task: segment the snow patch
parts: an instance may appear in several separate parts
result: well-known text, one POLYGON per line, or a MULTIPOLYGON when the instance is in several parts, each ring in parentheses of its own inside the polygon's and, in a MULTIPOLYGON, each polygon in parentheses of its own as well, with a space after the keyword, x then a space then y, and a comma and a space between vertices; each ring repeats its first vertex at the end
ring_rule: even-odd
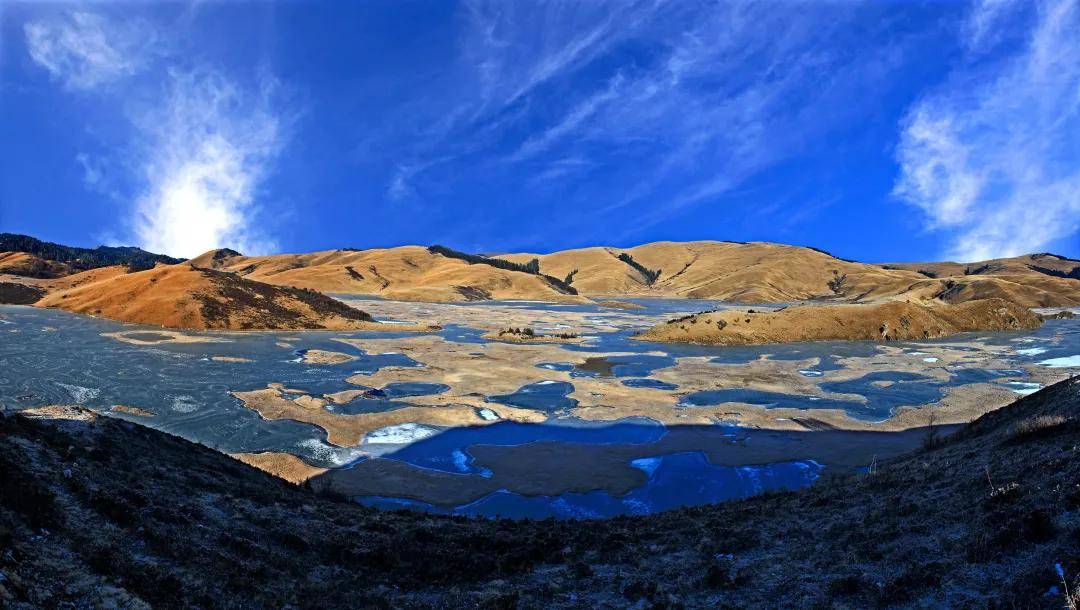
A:
POLYGON ((480 417, 486 421, 495 421, 499 419, 499 416, 492 410, 487 408, 483 408, 478 411, 479 418, 480 417))
POLYGON ((1041 354, 1046 352, 1048 350, 1045 348, 1028 348, 1016 350, 1016 353, 1021 355, 1028 356, 1033 356, 1041 354))
POLYGON ((924 361, 922 362, 930 363, 934 363, 939 361, 939 358, 935 357, 928 357, 921 359, 924 361))

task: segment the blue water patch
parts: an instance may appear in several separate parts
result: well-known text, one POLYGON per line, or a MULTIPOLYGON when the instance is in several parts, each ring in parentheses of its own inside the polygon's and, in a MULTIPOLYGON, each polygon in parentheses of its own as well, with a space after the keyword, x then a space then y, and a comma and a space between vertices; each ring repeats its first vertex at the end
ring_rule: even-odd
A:
POLYGON ((399 382, 388 384, 381 389, 382 394, 389 399, 417 396, 435 395, 444 393, 450 389, 448 385, 439 383, 421 382, 399 382))
POLYGON ((788 394, 737 388, 701 391, 688 394, 682 398, 682 404, 689 406, 711 406, 731 402, 745 403, 770 408, 823 409, 841 409, 852 418, 871 421, 878 421, 889 418, 898 406, 919 405, 935 402, 941 398, 944 385, 925 376, 906 372, 882 371, 868 374, 853 380, 820 383, 819 388, 830 393, 860 395, 866 402, 820 397, 788 394))
POLYGON ((891 371, 881 371, 868 374, 854 380, 821 383, 819 387, 826 392, 861 395, 867 402, 853 409, 845 409, 852 418, 876 421, 886 419, 892 415, 898 406, 916 406, 936 402, 942 397, 945 385, 926 376, 914 373, 891 371))
POLYGON ((674 390, 679 387, 675 384, 671 383, 649 378, 634 378, 622 380, 622 384, 628 387, 641 388, 647 388, 663 390, 674 390))
POLYGON ((656 369, 669 367, 675 364, 674 358, 667 356, 660 356, 645 354, 631 354, 625 355, 587 358, 584 362, 575 366, 571 376, 576 377, 645 377, 651 374, 656 369))
POLYGON ((841 409, 847 411, 853 411, 864 406, 859 402, 755 390, 740 388, 727 388, 729 389, 708 390, 689 393, 681 399, 680 405, 693 407, 712 406, 728 403, 744 403, 769 408, 822 409, 841 409))
POLYGON ((511 394, 488 396, 486 401, 522 408, 538 410, 552 413, 576 407, 579 401, 568 397, 574 390, 574 386, 568 382, 556 381, 543 381, 523 386, 511 394))
POLYGON ((351 415, 375 413, 387 412, 410 406, 408 403, 378 398, 368 398, 360 397, 342 405, 334 404, 329 404, 324 407, 329 412, 342 415, 351 415))
POLYGON ((1017 369, 992 369, 972 368, 950 369, 951 382, 958 385, 967 384, 993 382, 1005 377, 1028 377, 1025 371, 1017 369))
POLYGON ((541 441, 555 441, 586 444, 643 444, 655 442, 665 434, 666 428, 657 422, 642 418, 628 418, 612 424, 578 420, 562 421, 540 424, 503 421, 488 425, 445 429, 437 434, 417 441, 382 457, 406 462, 421 467, 457 473, 470 472, 479 472, 469 461, 463 464, 459 454, 468 455, 467 448, 474 445, 517 445, 541 441))
POLYGON ((478 344, 484 344, 490 342, 482 337, 486 331, 455 324, 447 324, 438 334, 448 341, 459 343, 478 344))
POLYGON ((766 491, 799 489, 809 486, 819 477, 824 467, 813 461, 782 462, 758 466, 731 467, 712 465, 700 451, 637 459, 631 464, 645 471, 649 478, 646 484, 622 496, 615 496, 603 491, 583 493, 567 493, 556 496, 527 496, 507 490, 499 490, 472 503, 450 509, 414 501, 369 497, 357 499, 363 504, 388 508, 404 508, 445 514, 522 519, 579 519, 606 518, 622 515, 641 515, 688 506, 696 506, 749 497, 766 491))

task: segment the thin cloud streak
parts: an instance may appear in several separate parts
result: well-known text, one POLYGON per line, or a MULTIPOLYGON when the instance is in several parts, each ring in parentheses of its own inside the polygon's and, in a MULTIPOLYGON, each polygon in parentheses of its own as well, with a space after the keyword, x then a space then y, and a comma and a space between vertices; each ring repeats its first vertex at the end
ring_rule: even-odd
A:
POLYGON ((158 38, 157 30, 143 22, 134 21, 124 27, 113 24, 100 15, 84 12, 75 12, 53 19, 36 21, 23 25, 28 51, 33 61, 48 71, 51 77, 63 83, 65 87, 78 90, 89 90, 131 76, 139 70, 149 48, 158 38))

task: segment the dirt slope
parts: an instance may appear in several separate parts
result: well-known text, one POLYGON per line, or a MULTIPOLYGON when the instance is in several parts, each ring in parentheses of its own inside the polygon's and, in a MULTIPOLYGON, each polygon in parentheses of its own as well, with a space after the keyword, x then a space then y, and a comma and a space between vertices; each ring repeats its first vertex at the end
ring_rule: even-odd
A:
POLYGON ((895 301, 874 304, 805 306, 794 306, 773 312, 734 310, 709 312, 669 321, 651 328, 635 337, 642 340, 720 345, 742 345, 825 340, 901 340, 939 338, 962 332, 1034 329, 1042 325, 1042 318, 1028 309, 1000 299, 985 299, 954 305, 944 304, 924 305, 895 301))
POLYGON ((368 314, 313 291, 279 287, 244 279, 231 274, 196 267, 183 263, 176 265, 162 265, 142 272, 110 274, 101 269, 88 272, 104 276, 96 281, 87 281, 70 288, 53 290, 35 305, 131 322, 178 328, 251 330, 260 329, 357 329, 377 326, 368 314))
POLYGON ((427 248, 419 246, 405 246, 389 249, 351 250, 334 250, 304 254, 288 254, 254 257, 241 256, 231 251, 214 251, 191 260, 193 265, 234 272, 246 278, 277 285, 307 288, 333 294, 369 294, 397 300, 434 301, 459 301, 485 299, 521 299, 572 302, 587 302, 585 298, 562 293, 537 275, 495 268, 482 264, 473 264, 429 252, 427 248))
POLYGON ((514 522, 455 519, 376 511, 310 493, 202 446, 144 427, 75 408, 49 408, 0 418, 0 605, 17 610, 52 607, 356 608, 365 607, 464 608, 971 607, 1062 608, 1080 583, 1080 387, 1075 379, 1057 384, 982 417, 944 441, 928 432, 927 450, 876 465, 873 473, 825 479, 809 489, 654 515, 593 522, 514 522))

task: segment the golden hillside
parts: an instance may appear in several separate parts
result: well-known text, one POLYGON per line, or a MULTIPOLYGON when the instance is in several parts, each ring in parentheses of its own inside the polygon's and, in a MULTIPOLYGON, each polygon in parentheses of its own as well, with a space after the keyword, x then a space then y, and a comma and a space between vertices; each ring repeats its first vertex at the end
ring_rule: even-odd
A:
MULTIPOLYGON (((455 301, 497 299, 517 299, 562 302, 588 302, 589 298, 610 295, 714 299, 747 303, 771 303, 800 301, 875 302, 897 299, 921 302, 959 302, 998 297, 1029 307, 1080 306, 1080 261, 1044 254, 972 263, 912 263, 877 265, 844 260, 815 249, 771 243, 699 242, 657 242, 626 249, 599 247, 568 250, 547 254, 504 254, 491 258, 523 266, 537 259, 539 270, 507 269, 459 258, 420 246, 356 250, 333 250, 303 254, 246 256, 229 249, 213 250, 188 262, 196 267, 230 272, 255 281, 328 293, 373 295, 389 299, 419 301, 455 301)), ((47 283, 53 289, 62 281, 77 283, 105 275, 125 273, 122 267, 109 267, 70 276, 61 280, 17 280, 21 282, 47 283)), ((12 267, 27 259, 23 255, 10 257, 12 267)))
POLYGON ((177 265, 160 265, 150 270, 131 273, 109 273, 107 268, 85 272, 98 275, 97 281, 87 281, 66 289, 57 287, 34 305, 131 322, 177 328, 249 330, 272 329, 316 329, 347 330, 380 327, 369 315, 314 291, 278 287, 244 279, 232 274, 194 267, 183 262, 177 265))
POLYGON ((563 278, 573 272, 573 286, 585 294, 626 294, 714 299, 742 302, 780 302, 828 298, 863 300, 892 297, 902 294, 919 298, 933 298, 933 282, 917 272, 885 269, 879 266, 845 261, 810 248, 760 242, 743 243, 702 241, 698 242, 658 242, 627 249, 595 248, 562 251, 548 255, 518 254, 503 256, 509 260, 520 261, 537 257, 543 272, 563 278), (648 271, 660 273, 651 283, 648 271))
POLYGON ((41 258, 32 254, 21 252, 0 252, 0 274, 5 274, 30 278, 56 278, 71 274, 74 270, 66 264, 41 258))
POLYGON ((951 263, 876 265, 843 260, 811 248, 761 242, 658 242, 626 249, 594 247, 546 254, 510 254, 499 257, 519 263, 537 257, 541 272, 558 277, 572 277, 572 286, 588 296, 619 294, 699 298, 755 303, 830 299, 859 302, 895 299, 925 301, 938 299, 953 302, 998 297, 1031 307, 1080 306, 1080 262, 1053 255, 1037 255, 962 265, 951 263))
POLYGON ((1002 331, 1038 328, 1042 323, 1042 317, 1023 307, 1000 299, 985 299, 954 305, 948 304, 922 305, 898 301, 855 305, 794 306, 772 312, 735 310, 709 312, 669 321, 655 326, 635 337, 640 340, 718 345, 746 345, 826 340, 911 340, 940 338, 963 332, 986 331, 1002 331))
POLYGON ((939 298, 948 302, 962 302, 975 299, 1001 298, 1033 307, 1052 307, 1075 306, 1080 304, 1080 261, 1052 254, 1043 253, 964 264, 948 262, 938 263, 900 263, 882 265, 887 269, 911 270, 938 281, 945 287, 939 298))
POLYGON ((390 249, 334 250, 304 254, 289 254, 247 257, 227 250, 212 251, 189 261, 194 266, 233 272, 245 278, 276 285, 311 289, 326 293, 376 295, 389 299, 419 301, 458 301, 488 299, 518 299, 575 302, 585 302, 585 298, 563 292, 541 277, 533 274, 496 268, 485 264, 471 264, 465 261, 436 254, 421 246, 404 246, 390 249))

